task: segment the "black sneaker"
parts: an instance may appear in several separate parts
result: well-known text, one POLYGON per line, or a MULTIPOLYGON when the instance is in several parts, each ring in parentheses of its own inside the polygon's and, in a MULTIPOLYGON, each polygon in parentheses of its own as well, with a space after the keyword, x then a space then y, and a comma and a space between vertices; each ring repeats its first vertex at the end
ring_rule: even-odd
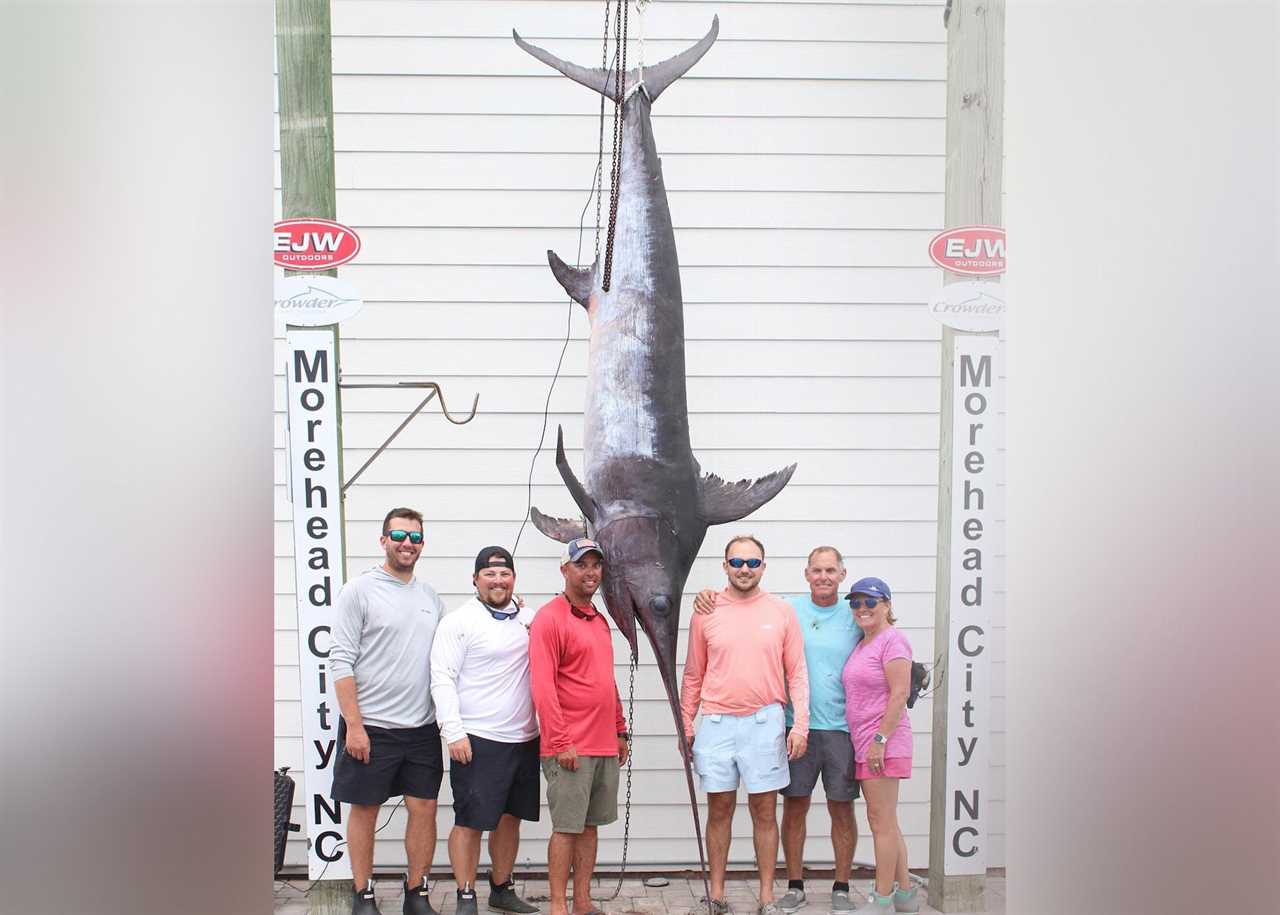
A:
POLYGON ((430 904, 427 878, 423 877, 420 887, 412 887, 405 881, 404 888, 403 915, 440 915, 430 904))
POLYGON ((474 888, 466 890, 461 889, 457 890, 456 915, 477 915, 478 911, 477 895, 474 888))
POLYGON ((487 907, 489 911, 497 913, 510 913, 510 915, 533 915, 540 911, 537 907, 520 898, 514 890, 514 881, 510 879, 501 885, 496 885, 490 882, 490 893, 487 907))
POLYGON ((376 903, 372 880, 364 890, 353 890, 352 915, 381 915, 376 903))

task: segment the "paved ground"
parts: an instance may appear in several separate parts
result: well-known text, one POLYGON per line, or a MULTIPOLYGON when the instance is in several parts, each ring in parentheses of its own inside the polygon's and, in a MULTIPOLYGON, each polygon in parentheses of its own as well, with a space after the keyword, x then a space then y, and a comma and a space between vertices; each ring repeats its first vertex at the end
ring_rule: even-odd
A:
MULTIPOLYGON (((625 879, 617 898, 599 905, 606 915, 699 915, 706 910, 696 903, 703 894, 703 885, 699 877, 667 875, 668 885, 660 888, 646 887, 640 879, 625 879)), ((759 904, 755 876, 730 874, 725 893, 736 915, 754 915, 759 904)), ((275 915, 305 915, 308 911, 305 893, 308 881, 295 879, 275 882, 275 915)), ((376 881, 375 892, 383 915, 400 915, 402 899, 402 885, 395 878, 376 881)), ((828 915, 829 879, 812 878, 805 881, 810 901, 797 915, 828 915)), ((443 915, 454 915, 456 885, 450 880, 438 880, 432 884, 431 903, 443 915)), ((527 900, 540 906, 544 913, 549 911, 546 879, 516 880, 517 891, 527 900)), ((1002 915, 1005 911, 1005 877, 987 876, 986 912, 1002 915)), ((600 889, 593 895, 598 904, 613 893, 618 884, 617 877, 606 877, 596 881, 600 889)), ((856 874, 851 889, 864 894, 871 889, 870 874, 856 874)), ((479 901, 483 912, 486 893, 482 875, 479 901)), ((779 898, 785 890, 785 880, 776 884, 775 895, 779 898)), ((924 914, 937 912, 926 904, 921 907, 924 914)))

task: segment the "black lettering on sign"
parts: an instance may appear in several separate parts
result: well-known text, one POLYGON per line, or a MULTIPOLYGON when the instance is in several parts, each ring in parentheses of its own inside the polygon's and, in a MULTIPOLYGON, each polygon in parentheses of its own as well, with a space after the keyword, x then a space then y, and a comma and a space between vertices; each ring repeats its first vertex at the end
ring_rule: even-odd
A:
POLYGON ((961 707, 964 714, 964 726, 970 728, 974 727, 971 717, 974 710, 974 707, 971 699, 966 699, 965 703, 961 707))
POLYGON ((321 607, 330 605, 331 598, 330 589, 330 576, 325 576, 323 580, 318 584, 311 586, 308 592, 308 599, 312 606, 321 607))
POLYGON ((977 845, 970 845, 967 850, 962 850, 960 843, 961 837, 966 835, 975 838, 978 836, 977 830, 971 827, 966 826, 956 830, 953 836, 952 844, 954 852, 961 857, 970 857, 977 853, 977 845))
POLYGON ((317 668, 318 692, 323 695, 327 692, 325 668, 325 664, 319 664, 317 668))
POLYGON ((991 383, 991 358, 988 354, 980 357, 977 370, 975 371, 972 356, 962 353, 961 360, 961 387, 980 386, 989 387, 991 383))
POLYGON ((964 738, 957 738, 962 757, 958 765, 962 767, 966 766, 970 760, 978 738, 975 736, 969 739, 968 746, 966 747, 964 738))
POLYGON ((314 357, 308 366, 306 358, 306 352, 302 350, 294 350, 294 360, 295 382, 302 383, 304 374, 308 382, 316 383, 318 378, 320 383, 327 383, 328 379, 327 351, 319 350, 314 353, 314 357))
POLYGON ((976 446, 976 437, 978 430, 984 428, 984 423, 970 423, 969 440, 969 446, 976 446))
POLYGON ((315 442, 315 428, 323 423, 323 419, 312 419, 307 421, 307 442, 315 442))
POLYGON ((965 585, 961 590, 961 602, 966 606, 980 606, 982 602, 982 576, 977 576, 973 584, 965 585))
POLYGON ((981 520, 976 518, 968 518, 964 523, 962 527, 962 533, 965 538, 969 540, 974 541, 981 539, 983 528, 981 520))
POLYGON ((314 740, 313 743, 321 761, 314 767, 318 770, 324 770, 333 754, 336 741, 331 739, 325 745, 319 740, 314 740))
POLYGON ((326 570, 330 569, 327 551, 324 547, 311 547, 308 552, 309 558, 307 563, 309 568, 316 570, 326 570))
POLYGON ((328 625, 318 625, 312 629, 308 635, 308 648, 313 656, 325 658, 329 657, 329 649, 320 650, 318 646, 317 637, 320 633, 328 634, 332 631, 328 625))
POLYGON ((320 720, 320 728, 323 730, 331 730, 330 726, 328 722, 328 715, 330 711, 326 703, 322 701, 316 710, 320 720))
POLYGON ((325 401, 323 393, 319 389, 313 388, 308 388, 303 390, 300 396, 300 402, 302 407, 307 410, 313 412, 322 408, 325 401))
POLYGON ((334 801, 332 808, 321 794, 314 794, 313 799, 313 820, 316 825, 322 825, 322 810, 330 823, 338 824, 342 822, 340 801, 334 801))
POLYGON ((974 625, 969 625, 962 628, 957 637, 958 650, 967 657, 975 657, 984 651, 984 646, 980 645, 972 649, 967 648, 966 638, 969 634, 984 635, 984 631, 980 626, 974 625))
POLYGON ((302 461, 305 468, 311 471, 318 471, 324 468, 325 457, 323 451, 318 448, 310 448, 304 453, 302 461))
MULTIPOLYGON (((979 415, 985 412, 987 407, 987 401, 984 395, 979 392, 972 392, 964 399, 964 407, 967 413, 974 415, 979 415)), ((971 426, 971 443, 976 432, 971 426)))
POLYGON ((964 792, 960 790, 954 791, 954 812, 953 819, 957 820, 961 819, 961 808, 965 810, 970 820, 977 820, 979 816, 979 789, 973 788, 970 799, 966 798, 964 792))
POLYGON ((326 519, 319 516, 308 519, 306 527, 308 536, 314 539, 322 539, 326 536, 328 528, 326 519))
POLYGON ((314 846, 317 857, 326 862, 330 863, 340 860, 344 854, 339 844, 343 842, 343 838, 339 833, 332 831, 326 831, 317 836, 314 846), (334 843, 334 848, 330 852, 327 843, 334 843))
MULTIPOLYGON (((316 500, 319 508, 327 508, 327 492, 324 486, 316 484, 314 486, 311 478, 304 478, 305 505, 308 509, 313 508, 313 495, 316 496, 316 500)), ((311 450, 306 453, 310 454, 311 450)))
POLYGON ((965 479, 963 490, 963 504, 965 512, 974 510, 971 505, 971 498, 976 502, 977 506, 976 510, 981 512, 984 508, 984 494, 982 489, 972 486, 971 480, 965 479))
POLYGON ((964 461, 964 468, 968 473, 975 474, 982 472, 984 464, 984 455, 978 451, 973 451, 966 454, 964 461))
POLYGON ((966 570, 976 571, 982 569, 981 560, 981 553, 979 549, 975 548, 968 548, 964 550, 964 555, 962 561, 962 567, 966 570))

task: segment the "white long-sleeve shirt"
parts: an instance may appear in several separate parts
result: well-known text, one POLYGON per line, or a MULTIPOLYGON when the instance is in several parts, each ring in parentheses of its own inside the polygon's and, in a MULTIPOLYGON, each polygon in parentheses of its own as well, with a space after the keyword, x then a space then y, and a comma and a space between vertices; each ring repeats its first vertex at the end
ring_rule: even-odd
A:
MULTIPOLYGON (((440 620, 431 651, 431 690, 437 721, 446 742, 455 742, 468 734, 504 743, 526 742, 539 735, 531 693, 529 667, 529 627, 537 611, 525 607, 513 619, 496 620, 479 598, 473 597, 440 620)), ((512 603, 503 612, 516 609, 512 603)))

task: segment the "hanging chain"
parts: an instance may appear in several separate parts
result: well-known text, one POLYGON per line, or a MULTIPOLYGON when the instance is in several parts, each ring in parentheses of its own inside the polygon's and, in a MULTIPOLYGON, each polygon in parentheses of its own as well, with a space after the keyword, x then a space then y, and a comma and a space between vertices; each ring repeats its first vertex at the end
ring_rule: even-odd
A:
POLYGON ((627 26, 630 0, 617 0, 619 9, 614 18, 617 65, 615 69, 615 100, 610 210, 606 246, 602 290, 607 293, 610 289, 613 252, 619 195, 622 152, 621 147, 623 127, 623 104, 625 92, 627 26))
MULTIPOLYGON (((595 263, 599 263, 602 221, 601 214, 603 187, 603 141, 605 110, 605 96, 601 94, 600 102, 599 123, 598 153, 593 185, 596 198, 596 211, 594 249, 595 263)), ((605 0, 604 7, 605 12, 602 45, 602 71, 608 71, 608 54, 610 15, 611 11, 610 0, 605 0)))
POLYGON ((601 901, 611 901, 617 898, 623 886, 627 863, 631 814, 632 782, 632 762, 634 755, 634 706, 635 676, 638 663, 637 652, 633 650, 631 658, 627 721, 629 749, 626 766, 626 782, 623 849, 617 885, 609 896, 599 897, 601 901))

